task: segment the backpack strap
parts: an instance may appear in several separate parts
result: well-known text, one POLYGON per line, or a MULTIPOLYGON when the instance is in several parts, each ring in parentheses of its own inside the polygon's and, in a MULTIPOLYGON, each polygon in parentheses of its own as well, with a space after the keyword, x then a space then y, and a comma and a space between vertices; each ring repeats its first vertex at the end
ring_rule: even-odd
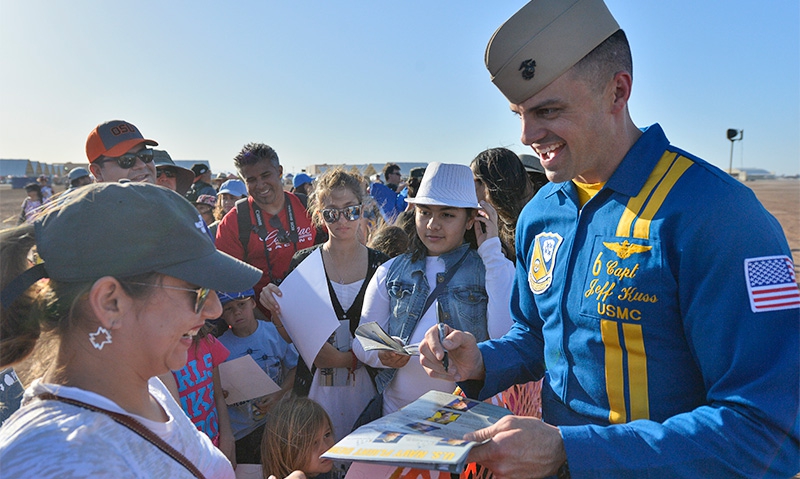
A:
POLYGON ((248 262, 248 247, 252 226, 248 197, 238 200, 235 204, 235 208, 237 213, 239 240, 243 248, 243 257, 241 261, 248 262))

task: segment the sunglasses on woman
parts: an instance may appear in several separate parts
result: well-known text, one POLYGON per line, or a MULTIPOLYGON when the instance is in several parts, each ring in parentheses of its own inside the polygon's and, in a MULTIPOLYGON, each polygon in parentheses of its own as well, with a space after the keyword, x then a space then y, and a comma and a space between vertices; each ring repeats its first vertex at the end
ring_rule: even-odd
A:
POLYGON ((176 178, 176 173, 174 170, 167 168, 158 168, 156 174, 158 179, 159 178, 163 176, 167 178, 176 178))
POLYGON ((196 295, 194 310, 194 314, 199 314, 208 298, 209 295, 212 290, 207 288, 201 287, 196 289, 179 287, 145 283, 125 281, 125 283, 135 285, 154 287, 183 291, 191 292, 196 295))
POLYGON ((354 221, 359 219, 361 214, 362 205, 354 205, 339 209, 335 208, 330 208, 322 209, 321 212, 324 221, 331 224, 337 222, 340 216, 342 216, 348 221, 354 221))
POLYGON ((96 162, 101 164, 103 164, 109 161, 116 161, 120 168, 125 169, 131 169, 136 163, 137 158, 145 164, 152 162, 154 158, 154 154, 152 149, 144 149, 134 153, 127 153, 118 157, 107 157, 96 162))

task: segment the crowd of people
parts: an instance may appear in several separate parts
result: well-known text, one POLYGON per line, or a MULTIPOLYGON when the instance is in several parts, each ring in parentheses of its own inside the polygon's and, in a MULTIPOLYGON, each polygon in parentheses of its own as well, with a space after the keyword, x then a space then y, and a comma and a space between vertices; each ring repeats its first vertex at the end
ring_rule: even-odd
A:
POLYGON ((402 408, 429 390, 455 392, 507 406, 514 414, 467 437, 482 443, 469 456, 498 477, 789 477, 800 471, 799 296, 790 252, 779 225, 746 188, 706 162, 671 145, 659 125, 638 129, 629 116, 633 66, 627 38, 602 0, 532 0, 498 29, 486 49, 486 67, 522 122, 522 140, 542 159, 497 147, 478 152, 469 165, 434 162, 404 173, 390 162, 372 179, 333 166, 315 178, 302 172, 287 189, 278 152, 267 143, 249 143, 232 156, 238 177, 214 176, 206 163, 183 168, 127 120, 99 123, 85 141, 89 169, 73 168, 68 191, 54 195, 47 183, 29 183, 18 227, 0 233, 0 367, 14 367, 27 388, 18 404, 4 404, 0 449, 3 475, 45 477, 232 477, 239 464, 260 464, 265 477, 343 479, 349 466, 319 456, 357 426, 402 408), (330 320, 339 324, 311 361, 299 354, 300 333, 289 334, 280 298, 309 294, 286 276, 311 263, 326 279, 315 293, 330 300, 330 320), (219 365, 249 356, 280 389, 272 394, 228 404, 219 365), (365 349, 354 335, 357 326, 374 322, 405 344, 419 344, 420 357, 365 349), (752 224, 744 231, 737 220, 744 214, 752 224))

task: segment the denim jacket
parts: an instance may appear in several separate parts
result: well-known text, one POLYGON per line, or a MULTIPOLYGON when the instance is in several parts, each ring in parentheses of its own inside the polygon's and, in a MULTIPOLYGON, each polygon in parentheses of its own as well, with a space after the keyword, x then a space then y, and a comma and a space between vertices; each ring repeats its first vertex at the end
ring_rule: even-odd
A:
MULTIPOLYGON (((488 295, 485 288, 485 267, 479 254, 466 243, 454 250, 439 257, 445 262, 445 272, 437 275, 438 280, 442 280, 446 273, 468 251, 464 261, 437 298, 444 312, 442 321, 454 328, 472 333, 478 342, 488 340, 487 316, 488 295)), ((428 284, 425 273, 426 258, 411 262, 411 254, 407 253, 397 258, 389 267, 385 284, 390 300, 391 316, 389 320, 389 334, 400 338, 407 344, 422 314, 422 310, 432 289, 428 284)), ((381 369, 376 378, 377 391, 382 392, 395 375, 396 369, 381 369)))

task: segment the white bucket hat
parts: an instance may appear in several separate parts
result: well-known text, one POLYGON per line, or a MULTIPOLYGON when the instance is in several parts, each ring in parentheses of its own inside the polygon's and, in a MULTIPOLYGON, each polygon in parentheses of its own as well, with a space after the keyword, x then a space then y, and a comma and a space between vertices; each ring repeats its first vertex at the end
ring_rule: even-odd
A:
POLYGON ((431 162, 426 169, 415 198, 407 198, 405 202, 413 204, 445 206, 464 208, 480 208, 477 198, 474 183, 474 178, 471 170, 467 165, 453 164, 446 164, 438 162, 431 162))

